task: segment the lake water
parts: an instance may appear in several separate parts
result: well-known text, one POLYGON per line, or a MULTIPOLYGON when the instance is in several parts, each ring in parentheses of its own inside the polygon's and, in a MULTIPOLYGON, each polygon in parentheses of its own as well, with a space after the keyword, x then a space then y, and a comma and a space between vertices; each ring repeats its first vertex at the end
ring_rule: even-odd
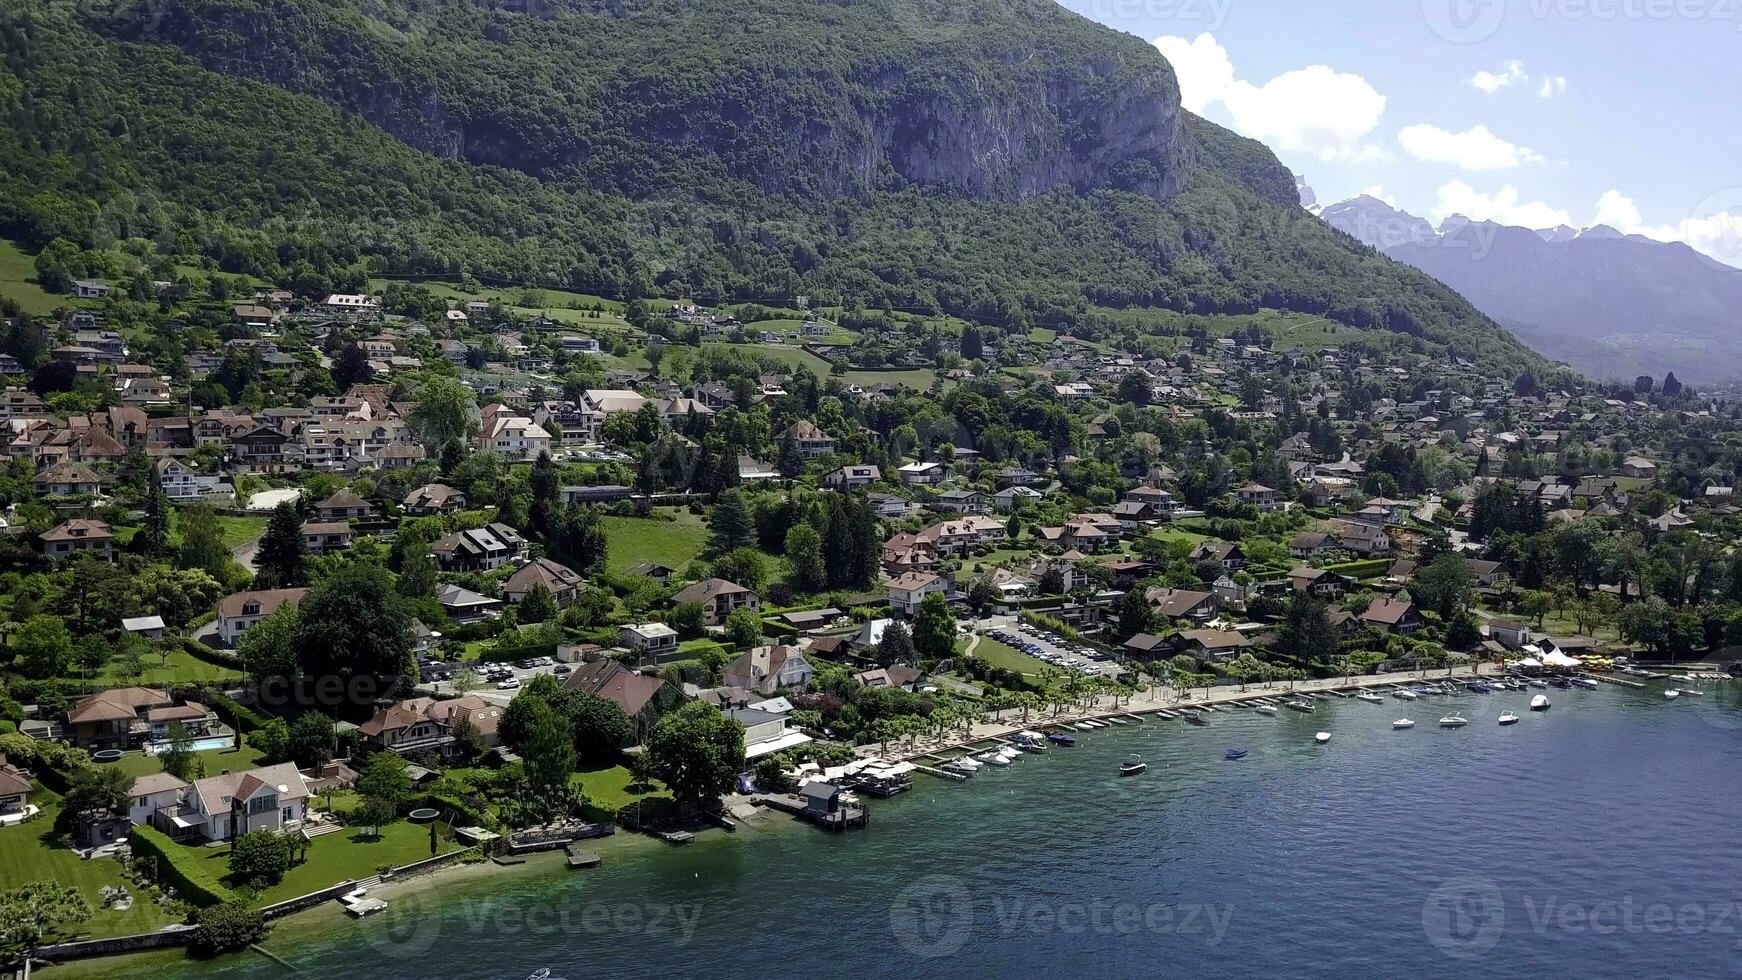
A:
MULTIPOLYGON (((637 843, 591 872, 556 867, 436 883, 378 918, 274 936, 269 947, 314 977, 521 979, 546 966, 554 977, 796 973, 849 977, 1404 976, 1742 976, 1742 681, 1707 685, 1707 696, 1665 701, 1660 684, 1647 689, 1551 690, 1552 711, 1530 714, 1525 691, 1377 704, 1336 700, 1311 715, 1218 714, 1208 729, 1163 720, 1088 734, 1076 749, 1053 749, 961 784, 925 779, 909 794, 873 805, 870 829, 838 837, 798 824, 707 836, 687 849, 637 843), (1132 751, 1150 763, 1146 774, 1121 779, 1116 767, 1132 751), (1442 731, 1436 719, 1458 709, 1472 724, 1442 731), (1506 708, 1525 717, 1514 727, 1494 723, 1506 708), (1419 727, 1393 732, 1391 720, 1407 713, 1419 727), (1244 761, 1223 761, 1228 746, 1251 749, 1244 761), (1335 735, 1325 747, 1311 742, 1318 729, 1335 735)), ((258 956, 165 968, 177 975, 255 977, 278 972, 258 956)))

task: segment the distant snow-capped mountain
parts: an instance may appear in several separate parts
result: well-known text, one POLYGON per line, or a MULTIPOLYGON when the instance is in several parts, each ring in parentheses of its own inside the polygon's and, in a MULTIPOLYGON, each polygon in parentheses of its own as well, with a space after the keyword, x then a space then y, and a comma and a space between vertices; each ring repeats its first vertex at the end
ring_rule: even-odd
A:
POLYGON ((1320 218, 1394 259, 1410 264, 1446 283, 1537 350, 1594 376, 1621 378, 1674 371, 1682 379, 1707 382, 1742 381, 1742 270, 1726 266, 1682 244, 1625 234, 1612 227, 1527 229, 1452 215, 1436 227, 1424 219, 1365 195, 1323 207, 1320 218))

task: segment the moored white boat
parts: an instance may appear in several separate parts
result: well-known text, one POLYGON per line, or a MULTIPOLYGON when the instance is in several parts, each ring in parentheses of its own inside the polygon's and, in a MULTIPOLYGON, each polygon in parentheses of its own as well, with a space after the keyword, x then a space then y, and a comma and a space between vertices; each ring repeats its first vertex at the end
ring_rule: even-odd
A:
POLYGON ((1328 732, 1320 731, 1315 734, 1314 739, 1317 744, 1323 744, 1328 743, 1331 739, 1331 734, 1328 732))
POLYGON ((1663 695, 1666 700, 1672 700, 1680 697, 1682 692, 1676 689, 1669 689, 1664 691, 1663 695))
POLYGON ((1406 689, 1400 689, 1393 692, 1393 696, 1403 700, 1410 701, 1418 700, 1419 696, 1413 691, 1406 689))
POLYGON ((1127 758, 1125 762, 1120 765, 1119 769, 1120 775, 1125 776, 1133 775, 1144 771, 1147 767, 1146 763, 1142 760, 1140 756, 1133 754, 1127 758))
POLYGON ((1355 699, 1366 702, 1373 703, 1383 703, 1383 699, 1379 696, 1370 692, 1363 691, 1354 695, 1355 699))
POLYGON ((1393 722, 1393 729, 1406 729, 1413 728, 1415 723, 1412 719, 1404 718, 1400 718, 1393 722))
POLYGON ((1546 695, 1539 694, 1532 697, 1529 706, 1530 711, 1546 711, 1551 707, 1551 703, 1546 695))
POLYGON ((1445 728, 1456 728, 1468 725, 1468 720, 1457 714, 1442 717, 1439 722, 1440 727, 1445 728))
POLYGON ((1519 716, 1509 711, 1501 714, 1498 720, 1498 725, 1505 726, 1515 724, 1520 720, 1519 716))
POLYGON ((1256 712, 1268 715, 1278 715, 1278 710, 1274 705, 1266 704, 1257 704, 1254 709, 1256 712))

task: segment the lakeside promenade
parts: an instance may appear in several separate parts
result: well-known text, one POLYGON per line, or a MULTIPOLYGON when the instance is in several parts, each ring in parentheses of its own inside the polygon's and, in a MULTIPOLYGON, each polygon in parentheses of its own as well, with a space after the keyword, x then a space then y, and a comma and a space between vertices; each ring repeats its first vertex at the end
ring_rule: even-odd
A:
POLYGON ((1450 680, 1460 682, 1482 676, 1500 676, 1494 669, 1483 675, 1474 665, 1445 668, 1255 684, 1181 690, 1153 686, 1146 692, 1115 698, 1104 696, 1079 709, 1053 713, 1015 708, 1000 710, 989 720, 947 733, 858 746, 854 750, 859 757, 925 763, 940 753, 965 751, 1037 727, 1072 725, 1084 721, 1148 715, 1209 706, 1233 705, 1262 698, 1283 698, 1298 694, 1322 694, 1392 688, 1402 685, 1450 680))

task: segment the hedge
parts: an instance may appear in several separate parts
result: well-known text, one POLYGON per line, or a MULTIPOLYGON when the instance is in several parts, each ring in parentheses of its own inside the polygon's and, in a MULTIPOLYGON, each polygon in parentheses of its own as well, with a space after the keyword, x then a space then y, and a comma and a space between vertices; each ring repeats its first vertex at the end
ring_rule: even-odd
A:
POLYGON ((216 666, 234 670, 243 670, 243 661, 238 655, 215 649, 189 636, 182 641, 182 647, 191 656, 200 661, 216 666))
POLYGON ((1325 570, 1341 575, 1359 579, 1371 577, 1386 571, 1393 563, 1393 559, 1368 559, 1324 566, 1325 570))
POLYGON ((238 896, 226 886, 211 877, 204 866, 206 858, 174 843, 164 834, 149 826, 137 825, 129 829, 129 844, 137 857, 154 861, 159 884, 173 886, 181 899, 197 906, 206 907, 239 900, 238 896))
POLYGON ((247 733, 266 725, 266 719, 255 711, 242 705, 217 689, 208 687, 202 690, 202 700, 240 732, 247 733))
POLYGON ((509 646, 498 645, 481 650, 477 659, 481 662, 508 662, 539 657, 554 657, 558 644, 554 643, 534 643, 530 644, 509 646))

